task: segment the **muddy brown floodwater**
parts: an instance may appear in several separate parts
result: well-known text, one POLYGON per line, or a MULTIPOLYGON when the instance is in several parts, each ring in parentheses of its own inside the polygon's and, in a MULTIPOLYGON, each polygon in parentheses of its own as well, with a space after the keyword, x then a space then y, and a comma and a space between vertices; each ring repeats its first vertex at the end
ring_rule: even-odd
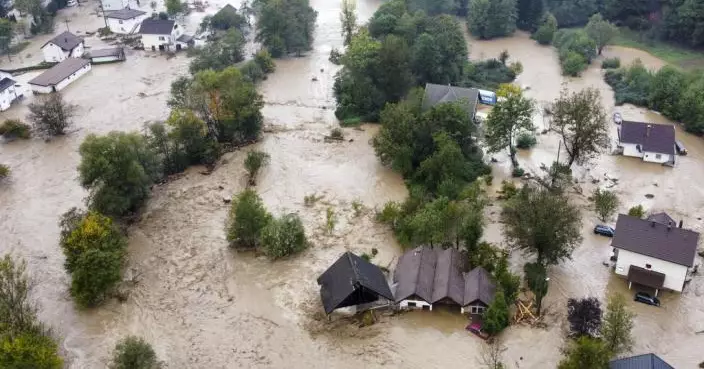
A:
MULTIPOLYGON (((0 145, 0 161, 10 166, 14 173, 0 193, 0 252, 11 252, 28 260, 41 318, 54 328, 70 368, 104 368, 116 341, 129 333, 146 337, 169 368, 343 368, 476 366, 483 343, 464 331, 465 320, 454 311, 415 312, 381 319, 377 325, 363 329, 341 317, 327 322, 320 306, 315 278, 346 249, 359 253, 378 248, 377 264, 393 266, 401 250, 389 230, 373 222, 373 209, 390 200, 402 200, 407 194, 402 178, 379 164, 369 143, 378 127, 370 125, 344 130, 349 142, 325 143, 323 137, 335 123, 332 87, 336 67, 327 61, 330 48, 340 47, 339 0, 311 0, 312 5, 319 13, 314 50, 306 57, 277 61, 277 71, 259 87, 266 102, 264 113, 268 132, 257 146, 227 155, 212 175, 204 176, 194 167, 172 183, 155 187, 142 220, 130 228, 129 265, 126 272, 139 280, 125 303, 112 302, 91 311, 76 310, 67 292, 69 281, 58 245, 58 217, 70 207, 79 206, 86 195, 77 182, 78 147, 87 133, 141 129, 146 121, 165 119, 170 82, 187 70, 188 59, 181 55, 171 59, 131 50, 126 63, 98 66, 64 91, 66 99, 81 106, 73 134, 47 143, 37 139, 0 145), (245 187, 242 159, 254 147, 270 153, 272 163, 261 172, 257 188, 268 208, 276 214, 296 212, 303 218, 313 246, 298 257, 272 263, 258 256, 228 251, 223 229, 228 206, 222 201, 245 187), (333 208, 338 220, 332 235, 323 231, 326 209, 333 208), (303 198, 314 193, 321 198, 312 206, 305 206, 303 198), (352 203, 364 203, 365 210, 356 215, 352 203)), ((548 328, 511 327, 503 334, 508 368, 553 368, 560 359, 566 297, 591 295, 603 298, 609 293, 628 293, 625 284, 601 264, 609 254, 609 240, 591 235, 591 228, 596 221, 583 196, 574 195, 584 209, 584 243, 575 252, 572 260, 550 269, 551 287, 545 302, 548 328)), ((619 177, 616 189, 622 200, 622 211, 640 202, 649 209, 667 211, 693 229, 702 230, 701 216, 704 202, 704 175, 700 169, 704 160, 704 142, 677 129, 678 135, 691 152, 672 169, 605 154, 577 173, 585 194, 593 189, 590 178, 619 177), (656 195, 648 201, 644 194, 656 195)), ((697 276, 682 295, 665 292, 661 309, 632 305, 637 314, 634 353, 656 352, 677 368, 690 368, 703 359, 704 336, 693 333, 704 329, 704 282, 697 276)), ((571 91, 590 86, 598 88, 609 111, 613 110, 613 95, 596 64, 577 79, 562 79, 554 50, 537 45, 521 33, 513 37, 487 42, 470 41, 472 58, 494 57, 507 48, 513 60, 522 61, 525 70, 516 82, 530 87, 528 95, 541 103, 555 99, 563 86, 571 91)), ((556 136, 540 135, 538 147, 519 156, 522 165, 532 171, 554 159, 559 145, 556 136)), ((664 63, 638 50, 610 47, 605 54, 628 60, 640 57, 648 67, 658 68, 664 63)), ((74 25, 93 31, 102 20, 81 9, 67 12, 74 25)), ((496 203, 488 209, 487 240, 501 244, 501 227, 496 221, 499 208, 496 203)), ((669 123, 664 117, 632 106, 618 108, 626 118, 669 123)), ((506 155, 495 155, 495 189, 510 170, 506 155)), ((359 20, 367 20, 381 2, 377 0, 359 0, 359 20)), ((26 116, 26 101, 2 114, 2 118, 26 116)), ((185 21, 192 31, 202 17, 202 12, 185 21)), ((514 253, 511 260, 517 272, 525 258, 514 253)), ((226 2, 212 2, 206 12, 213 13, 226 2)), ((34 75, 20 76, 24 82, 34 75)))

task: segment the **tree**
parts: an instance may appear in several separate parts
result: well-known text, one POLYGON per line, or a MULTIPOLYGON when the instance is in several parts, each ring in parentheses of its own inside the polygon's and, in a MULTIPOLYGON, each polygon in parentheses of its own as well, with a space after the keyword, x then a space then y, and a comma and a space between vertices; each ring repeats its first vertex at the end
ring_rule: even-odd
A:
POLYGON ((33 15, 38 14, 42 9, 42 2, 39 0, 16 0, 14 3, 14 7, 23 15, 29 15, 27 14, 33 15))
POLYGON ((80 146, 81 161, 78 168, 80 182, 83 187, 90 191, 88 202, 90 208, 107 215, 116 216, 122 216, 137 210, 149 196, 149 187, 160 174, 158 166, 158 158, 148 146, 147 141, 143 136, 136 133, 111 132, 104 136, 88 135, 80 146))
POLYGON ((1 180, 9 176, 11 171, 7 165, 1 164, 0 165, 0 180, 1 180))
POLYGON ((628 215, 640 218, 643 218, 645 215, 645 211, 642 205, 636 205, 638 206, 631 207, 628 212, 628 215))
POLYGON ((30 112, 28 116, 28 120, 33 123, 36 130, 42 133, 52 136, 61 135, 65 134, 65 130, 71 125, 77 106, 64 102, 62 95, 57 92, 39 97, 37 102, 30 103, 28 107, 30 112))
POLYGON ((599 336, 602 322, 602 312, 600 303, 598 299, 593 297, 578 299, 572 298, 568 299, 567 309, 568 313, 568 321, 570 325, 570 336, 577 337, 586 336, 596 338, 599 336))
POLYGON ((536 310, 538 315, 541 313, 542 301, 548 291, 548 280, 546 267, 539 263, 526 263, 524 266, 524 278, 529 288, 535 295, 537 305, 536 310))
POLYGON ((8 52, 10 46, 14 35, 14 30, 12 22, 11 23, 8 19, 0 18, 0 52, 8 52))
POLYGON ((483 0, 471 0, 470 7, 467 19, 469 30, 472 34, 482 39, 488 39, 510 35, 515 31, 517 15, 516 4, 516 0, 499 0, 495 1, 483 0))
POLYGON ((196 165, 200 164, 213 165, 220 155, 220 148, 218 144, 208 133, 207 126, 204 121, 197 117, 193 111, 188 110, 174 109, 166 123, 171 129, 169 136, 183 156, 183 160, 188 165, 196 165))
POLYGON ((31 134, 29 125, 25 124, 19 120, 13 119, 7 119, 0 126, 0 134, 4 139, 9 141, 13 140, 17 138, 24 139, 30 138, 31 134))
POLYGON ((238 28, 230 28, 222 37, 215 41, 209 43, 201 49, 196 49, 196 56, 190 63, 189 69, 192 74, 209 69, 216 71, 221 71, 231 66, 244 60, 244 47, 246 42, 244 37, 238 28))
POLYGON ((494 299, 483 314, 482 330, 491 335, 496 335, 505 329, 509 324, 509 312, 504 293, 501 289, 499 289, 495 294, 494 299))
POLYGON ((271 216, 266 210, 261 199, 254 190, 248 189, 241 193, 234 199, 230 209, 228 226, 227 231, 227 239, 230 243, 230 247, 243 248, 255 248, 260 245, 260 239, 262 230, 271 220, 271 216))
POLYGON ((279 218, 271 220, 261 231, 261 241, 262 247, 266 255, 272 259, 277 259, 300 252, 308 247, 308 242, 303 225, 297 214, 288 214, 279 218))
POLYGON ((598 11, 599 5, 596 0, 547 0, 546 3, 547 7, 551 13, 553 13, 561 27, 571 27, 580 26, 586 24, 589 17, 598 11))
POLYGON ((679 109, 684 126, 687 131, 698 134, 704 132, 704 76, 698 75, 687 87, 682 93, 682 97, 679 103, 679 109))
POLYGON ((341 32, 344 39, 344 44, 347 45, 349 44, 355 32, 357 27, 356 2, 355 0, 343 0, 342 7, 340 15, 340 19, 342 27, 342 31, 341 32))
POLYGON ((609 352, 605 345, 601 340, 583 336, 574 341, 570 342, 567 348, 564 352, 565 356, 559 364, 557 369, 600 369, 607 368, 610 357, 609 352))
POLYGON ((166 176, 180 172, 186 169, 188 164, 182 147, 176 142, 170 138, 165 124, 159 122, 147 125, 147 134, 145 134, 148 144, 160 162, 163 173, 166 176))
POLYGON ((171 16, 181 13, 185 10, 184 4, 179 0, 166 0, 165 3, 166 9, 168 14, 171 16))
POLYGON ((109 367, 111 369, 158 369, 162 367, 151 345, 141 338, 133 336, 128 336, 118 342, 113 353, 112 361, 109 367))
POLYGON ((553 37, 553 44, 559 49, 559 57, 563 74, 573 76, 578 76, 591 62, 596 56, 597 46, 595 41, 583 30, 558 30, 553 37))
POLYGON ((520 29, 531 32, 535 31, 538 27, 544 14, 544 4, 543 0, 517 0, 517 25, 520 29))
POLYGON ((588 23, 585 28, 587 33, 596 43, 599 55, 601 55, 604 47, 609 44, 618 33, 618 28, 609 22, 603 19, 602 15, 597 13, 591 16, 588 23))
POLYGON ((317 16, 317 12, 310 6, 308 0, 259 0, 256 8, 258 13, 256 41, 261 42, 274 57, 280 57, 292 53, 299 55, 310 49, 313 41, 313 32, 317 16))
POLYGON ((545 266, 558 263, 565 258, 569 258, 573 250, 581 241, 581 216, 578 208, 571 204, 564 194, 551 192, 545 189, 524 186, 513 198, 505 203, 500 217, 505 226, 503 232, 509 245, 537 255, 538 264, 545 266))
POLYGON ((614 294, 609 297, 606 312, 603 319, 601 332, 601 336, 604 342, 606 348, 610 354, 610 357, 617 356, 628 352, 631 350, 633 343, 632 331, 635 314, 627 310, 625 300, 621 294, 614 294))
POLYGON ((606 221, 615 213, 619 206, 620 202, 617 196, 614 192, 597 188, 594 192, 592 197, 592 201, 596 212, 599 216, 602 221, 606 221))
POLYGON ((449 204, 449 199, 446 197, 441 197, 427 203, 410 216, 409 225, 412 230, 412 240, 415 245, 428 244, 432 247, 436 246, 449 239, 449 215, 447 211, 449 204))
POLYGON ((599 91, 591 87, 579 92, 568 95, 566 91, 562 92, 560 97, 555 102, 553 106, 552 130, 560 134, 566 151, 569 157, 568 167, 571 167, 573 163, 584 164, 604 149, 609 148, 609 141, 608 128, 605 111, 601 104, 599 91))
POLYGON ((59 369, 63 368, 63 361, 57 352, 58 348, 57 344, 48 336, 29 332, 23 332, 13 337, 12 335, 0 335, 0 367, 14 369, 59 369))
POLYGON ((40 327, 37 321, 36 314, 36 308, 30 299, 29 295, 31 287, 28 279, 26 275, 26 262, 22 261, 17 262, 7 253, 0 261, 0 332, 4 332, 0 336, 4 334, 15 335, 25 332, 37 332, 40 327))
POLYGON ((649 87, 648 107, 656 111, 662 112, 666 116, 678 120, 682 118, 679 103, 682 99, 682 95, 687 86, 687 79, 685 74, 675 67, 669 65, 665 65, 656 72, 649 87))
POLYGON ((246 17, 240 14, 233 6, 227 4, 211 17, 209 21, 209 26, 213 28, 213 29, 225 31, 231 28, 236 28, 241 30, 247 25, 247 21, 246 17))
POLYGON ((506 367, 503 363, 503 353, 506 349, 506 346, 502 343, 500 339, 495 339, 483 346, 481 354, 481 358, 480 363, 484 368, 489 369, 503 369, 506 367))
POLYGON ((514 146, 515 136, 522 131, 532 131, 534 128, 532 121, 532 117, 534 110, 534 106, 533 101, 522 96, 521 90, 517 87, 508 89, 506 87, 505 100, 498 102, 494 107, 487 118, 485 138, 490 152, 496 152, 508 148, 511 160, 514 167, 518 166, 516 158, 516 150, 514 146))
POLYGON ((245 167, 248 173, 249 179, 249 185, 256 185, 256 177, 260 169, 269 162, 270 157, 267 153, 259 151, 254 150, 247 153, 247 156, 244 162, 245 167))
POLYGON ((550 13, 545 13, 536 32, 532 36, 537 42, 543 45, 547 45, 552 43, 555 33, 557 30, 558 24, 556 18, 550 13))

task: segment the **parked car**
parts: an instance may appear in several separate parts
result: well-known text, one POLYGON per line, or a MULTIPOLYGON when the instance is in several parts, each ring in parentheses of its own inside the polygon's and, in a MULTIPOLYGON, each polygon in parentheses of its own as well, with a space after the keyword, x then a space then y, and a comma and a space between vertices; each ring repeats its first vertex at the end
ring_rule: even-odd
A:
POLYGON ((684 146, 682 142, 678 140, 675 141, 675 147, 678 155, 687 155, 687 150, 684 146))
POLYGON ((621 114, 619 112, 615 112, 613 115, 613 122, 616 124, 621 124, 623 120, 621 114))
POLYGON ((613 237, 615 233, 615 229, 612 227, 604 225, 596 225, 594 229, 594 234, 598 234, 609 237, 613 237))
POLYGON ((466 326, 466 330, 467 330, 481 338, 485 340, 489 338, 489 335, 481 330, 481 326, 482 326, 480 322, 474 322, 466 326))
POLYGON ((640 302, 648 305, 655 306, 660 306, 660 302, 658 298, 653 296, 651 296, 647 293, 643 292, 637 292, 634 297, 634 301, 640 302))

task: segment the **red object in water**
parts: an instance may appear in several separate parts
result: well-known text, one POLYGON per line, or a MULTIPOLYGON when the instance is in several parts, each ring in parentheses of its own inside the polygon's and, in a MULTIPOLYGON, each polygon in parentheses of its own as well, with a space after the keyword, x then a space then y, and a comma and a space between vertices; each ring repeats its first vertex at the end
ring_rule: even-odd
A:
POLYGON ((473 322, 466 327, 466 331, 467 330, 481 338, 486 340, 490 336, 486 333, 481 331, 481 323, 479 322, 473 322))

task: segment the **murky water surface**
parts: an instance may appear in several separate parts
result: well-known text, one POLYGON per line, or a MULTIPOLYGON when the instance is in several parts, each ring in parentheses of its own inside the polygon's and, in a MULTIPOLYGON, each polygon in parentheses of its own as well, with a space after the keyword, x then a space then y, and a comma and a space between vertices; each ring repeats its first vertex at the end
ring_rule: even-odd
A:
MULTIPOLYGON (((80 106, 74 133, 47 143, 37 139, 0 145, 0 161, 11 166, 13 175, 0 191, 0 252, 10 252, 28 259, 42 318, 57 331, 71 368, 103 368, 116 341, 129 333, 146 337, 169 368, 319 368, 398 367, 417 368, 458 366, 475 367, 483 343, 463 330, 465 322, 459 314, 447 311, 417 312, 382 318, 380 323, 365 329, 339 316, 329 323, 321 311, 315 279, 342 251, 367 252, 373 247, 379 250, 376 263, 393 266, 401 250, 388 230, 373 222, 372 209, 390 200, 401 200, 407 195, 402 179, 378 163, 369 142, 379 127, 369 125, 345 130, 348 142, 325 143, 323 137, 335 123, 332 85, 336 67, 327 61, 331 47, 340 47, 339 0, 312 0, 319 14, 314 49, 307 57, 277 61, 277 71, 259 87, 267 103, 263 111, 270 131, 256 147, 271 154, 271 164, 261 173, 257 188, 270 210, 277 214, 297 211, 303 219, 314 246, 299 256, 273 263, 259 256, 228 251, 223 231, 228 206, 222 201, 244 188, 243 152, 228 154, 214 173, 204 177, 196 167, 169 184, 155 187, 142 220, 131 228, 128 273, 138 275, 139 282, 125 303, 112 302, 94 311, 77 311, 67 293, 68 280, 58 245, 58 216, 71 207, 81 205, 86 194, 77 183, 78 147, 86 134, 141 129, 145 122, 166 118, 170 81, 187 71, 188 58, 181 54, 172 59, 131 50, 126 63, 98 66, 65 90, 65 99, 80 106), (334 208, 338 221, 332 236, 322 231, 328 207, 334 208), (303 197, 314 193, 322 197, 314 206, 305 206, 303 197), (356 216, 351 203, 361 201, 367 210, 356 216)), ((571 296, 604 296, 608 293, 629 293, 625 284, 602 265, 610 250, 609 240, 590 233, 596 218, 587 208, 586 197, 575 194, 575 201, 584 206, 584 243, 573 254, 573 260, 551 269, 550 294, 545 298, 548 328, 512 327, 503 334, 509 368, 553 368, 559 360, 564 331, 565 299, 571 296)), ((676 129, 690 152, 674 169, 605 154, 577 173, 584 195, 593 190, 592 178, 619 177, 617 190, 624 210, 639 203, 652 210, 665 210, 695 230, 703 229, 700 217, 704 206, 703 141, 676 129)), ((704 336, 693 333, 704 329, 704 281, 698 276, 683 294, 664 293, 662 309, 633 304, 636 313, 634 353, 656 352, 677 368, 690 368, 703 359, 704 336)), ((574 91, 586 87, 599 88, 609 112, 614 111, 613 94, 603 81, 597 62, 578 79, 561 78, 555 50, 535 44, 522 33, 510 38, 487 42, 470 41, 472 59, 497 56, 504 48, 525 67, 517 83, 530 87, 528 95, 543 104, 556 98, 563 87, 574 91)), ((559 142, 553 135, 540 135, 537 149, 519 154, 522 165, 532 170, 555 159, 559 142)), ((91 32, 102 25, 90 5, 61 12, 72 31, 91 32)), ((650 69, 664 63, 638 50, 610 47, 604 56, 619 56, 625 61, 641 58, 650 69)), ((664 117, 632 106, 618 107, 626 119, 668 123, 664 117)), ((43 36, 11 63, 3 61, 1 68, 39 61, 39 47, 49 36, 43 36)), ((497 203, 488 209, 487 241, 502 243, 497 203)), ((499 153, 495 167, 495 186, 510 173, 508 157, 499 153)), ((379 0, 359 0, 359 19, 367 19, 380 4, 379 0)), ((29 99, 1 114, 1 119, 26 116, 29 99)), ((195 13, 182 22, 193 32, 205 13, 195 13)), ((225 1, 210 2, 207 13, 214 13, 225 1)), ((96 37, 87 37, 87 44, 96 47, 103 45, 96 37)), ((514 267, 519 271, 523 256, 513 255, 514 267)), ((37 73, 19 76, 25 83, 37 73)))

